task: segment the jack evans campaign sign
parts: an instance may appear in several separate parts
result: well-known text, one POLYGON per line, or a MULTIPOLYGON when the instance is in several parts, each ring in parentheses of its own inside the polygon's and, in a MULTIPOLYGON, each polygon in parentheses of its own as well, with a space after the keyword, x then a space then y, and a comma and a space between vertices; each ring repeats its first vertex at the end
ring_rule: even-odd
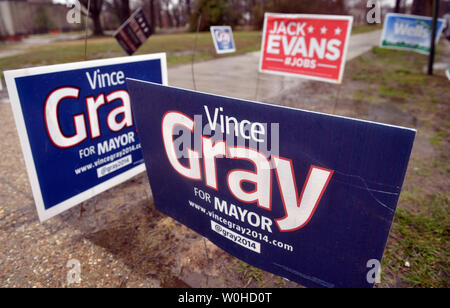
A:
POLYGON ((131 109, 130 98, 126 85, 125 77, 134 77, 154 82, 167 84, 166 58, 164 54, 150 55, 99 60, 9 71, 4 72, 28 173, 40 220, 45 220, 120 183, 145 170, 139 141, 131 109))
POLYGON ((381 260, 393 218, 415 136, 415 130, 370 122, 206 94, 130 79, 127 81, 156 208, 204 236, 226 251, 252 265, 308 286, 321 287, 372 287, 373 281, 366 279, 370 272, 367 263, 381 260))
POLYGON ((263 30, 263 36, 259 68, 261 72, 298 77, 315 80, 337 83, 342 81, 347 51, 353 20, 353 16, 319 15, 275 14, 266 12, 263 30))
MULTIPOLYGON (((432 18, 429 17, 401 14, 390 13, 386 15, 380 46, 385 48, 405 50, 413 51, 424 54, 429 54, 431 45, 432 33, 432 18)), ((436 44, 438 41, 446 23, 444 19, 438 19, 438 22, 436 32, 436 44)))

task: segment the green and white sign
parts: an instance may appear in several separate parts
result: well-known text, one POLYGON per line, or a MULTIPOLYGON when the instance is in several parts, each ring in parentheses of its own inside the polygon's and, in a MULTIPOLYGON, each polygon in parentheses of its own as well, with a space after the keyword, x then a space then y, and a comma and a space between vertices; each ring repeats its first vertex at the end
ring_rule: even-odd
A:
MULTIPOLYGON (((428 17, 420 16, 390 13, 386 15, 380 46, 384 48, 407 50, 414 51, 419 53, 428 55, 430 53, 430 49, 432 36, 432 18, 428 17)), ((436 44, 439 40, 439 38, 445 26, 445 20, 439 18, 436 31, 436 44)))

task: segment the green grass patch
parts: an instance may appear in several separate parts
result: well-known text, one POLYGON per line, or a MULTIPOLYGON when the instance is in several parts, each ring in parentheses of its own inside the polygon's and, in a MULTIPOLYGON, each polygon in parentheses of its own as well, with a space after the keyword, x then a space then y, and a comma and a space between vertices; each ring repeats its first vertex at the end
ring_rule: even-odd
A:
POLYGON ((403 104, 399 107, 402 111, 415 113, 418 109, 425 112, 434 112, 438 110, 435 105, 443 104, 444 94, 448 92, 448 81, 439 75, 429 76, 422 71, 427 63, 427 57, 417 53, 385 49, 378 47, 374 47, 371 51, 352 61, 347 72, 353 82, 355 81, 365 85, 364 91, 357 90, 353 95, 354 99, 359 100, 363 98, 362 92, 369 93, 373 96, 381 99, 376 102, 385 101, 391 103, 398 103, 403 104))
POLYGON ((432 161, 432 166, 434 169, 435 170, 442 174, 447 175, 447 176, 450 175, 450 160, 448 156, 449 155, 446 156, 437 158, 432 161))
POLYGON ((383 29, 381 24, 363 24, 361 25, 353 25, 352 30, 352 35, 356 34, 360 34, 374 31, 383 29))
MULTIPOLYGON (((57 42, 35 47, 26 52, 26 53, 4 58, 0 58, 0 67, 4 70, 44 65, 48 65, 80 61, 84 61, 84 40, 78 40, 67 42, 57 42)), ((170 66, 188 63, 192 60, 193 51, 196 39, 196 33, 180 33, 178 34, 159 34, 151 36, 140 48, 135 54, 138 55, 151 53, 166 52, 168 65, 170 66)), ((195 54, 195 61, 199 61, 245 53, 259 50, 261 43, 261 33, 258 31, 237 31, 233 33, 237 49, 236 53, 224 55, 217 55, 214 48, 210 32, 200 32, 197 39, 197 46, 195 54)), ((114 38, 108 37, 96 37, 88 39, 87 56, 88 60, 125 56, 127 55, 122 49, 114 38)))
POLYGON ((447 136, 447 132, 445 131, 438 131, 434 136, 430 138, 430 141, 432 145, 436 147, 440 147, 442 143, 445 139, 447 136))
POLYGON ((245 282, 246 282, 245 287, 249 286, 252 282, 255 282, 262 286, 264 285, 263 271, 260 269, 254 267, 242 261, 239 261, 239 264, 235 269, 242 277, 245 282))
POLYGON ((427 207, 427 213, 415 214, 408 210, 404 209, 398 209, 394 221, 392 231, 395 242, 387 247, 383 261, 383 267, 387 267, 393 273, 402 273, 402 278, 403 282, 415 287, 449 287, 448 276, 450 267, 449 242, 450 223, 449 218, 449 197, 444 194, 438 193, 432 195, 427 198, 415 199, 416 194, 405 197, 408 199, 412 198, 417 202, 421 203, 427 207), (407 261, 409 263, 409 267, 404 266, 407 261))
POLYGON ((405 100, 410 97, 410 93, 409 93, 405 90, 401 88, 393 86, 381 86, 378 91, 379 95, 389 98, 397 100, 405 100))
POLYGON ((400 195, 399 201, 401 204, 404 203, 410 204, 416 207, 420 206, 421 204, 425 203, 426 199, 424 194, 422 190, 418 187, 414 187, 410 189, 403 189, 400 195))

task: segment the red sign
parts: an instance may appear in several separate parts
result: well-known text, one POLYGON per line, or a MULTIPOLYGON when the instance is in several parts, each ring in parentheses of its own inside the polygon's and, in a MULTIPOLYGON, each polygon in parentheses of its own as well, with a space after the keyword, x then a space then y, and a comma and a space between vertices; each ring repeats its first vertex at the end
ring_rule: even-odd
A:
POLYGON ((278 14, 266 13, 263 32, 263 37, 259 67, 261 72, 298 77, 335 83, 341 83, 343 75, 348 44, 353 20, 353 16, 319 15, 278 14))

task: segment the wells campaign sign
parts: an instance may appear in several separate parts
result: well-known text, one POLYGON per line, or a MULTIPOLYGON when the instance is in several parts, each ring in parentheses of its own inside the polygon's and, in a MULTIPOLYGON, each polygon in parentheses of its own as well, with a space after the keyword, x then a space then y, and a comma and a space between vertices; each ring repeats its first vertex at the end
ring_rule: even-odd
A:
POLYGON ((335 83, 340 83, 343 77, 347 50, 352 26, 353 17, 349 16, 325 15, 312 15, 278 14, 266 13, 264 22, 263 35, 259 68, 261 72, 298 77, 335 83))
POLYGON ((130 98, 126 85, 125 77, 134 77, 154 82, 167 84, 166 58, 164 53, 144 56, 109 59, 24 69, 4 72, 29 177, 39 216, 42 221, 60 213, 65 210, 124 181, 145 170, 140 144, 131 109, 130 98))
POLYGON ((210 29, 216 51, 218 54, 229 53, 235 52, 236 50, 234 41, 231 27, 229 26, 211 26, 210 29))
MULTIPOLYGON (((429 17, 389 13, 386 17, 384 25, 383 32, 380 44, 381 47, 393 49, 408 50, 424 54, 429 54, 431 45, 432 33, 432 18, 429 17)), ((438 19, 436 38, 436 44, 439 40, 439 38, 445 26, 445 19, 438 19)))
POLYGON ((321 287, 370 287, 374 284, 373 266, 381 261, 403 182, 415 134, 415 130, 359 120, 205 94, 134 80, 127 81, 156 208, 204 236, 226 251, 252 265, 308 286, 321 287))

